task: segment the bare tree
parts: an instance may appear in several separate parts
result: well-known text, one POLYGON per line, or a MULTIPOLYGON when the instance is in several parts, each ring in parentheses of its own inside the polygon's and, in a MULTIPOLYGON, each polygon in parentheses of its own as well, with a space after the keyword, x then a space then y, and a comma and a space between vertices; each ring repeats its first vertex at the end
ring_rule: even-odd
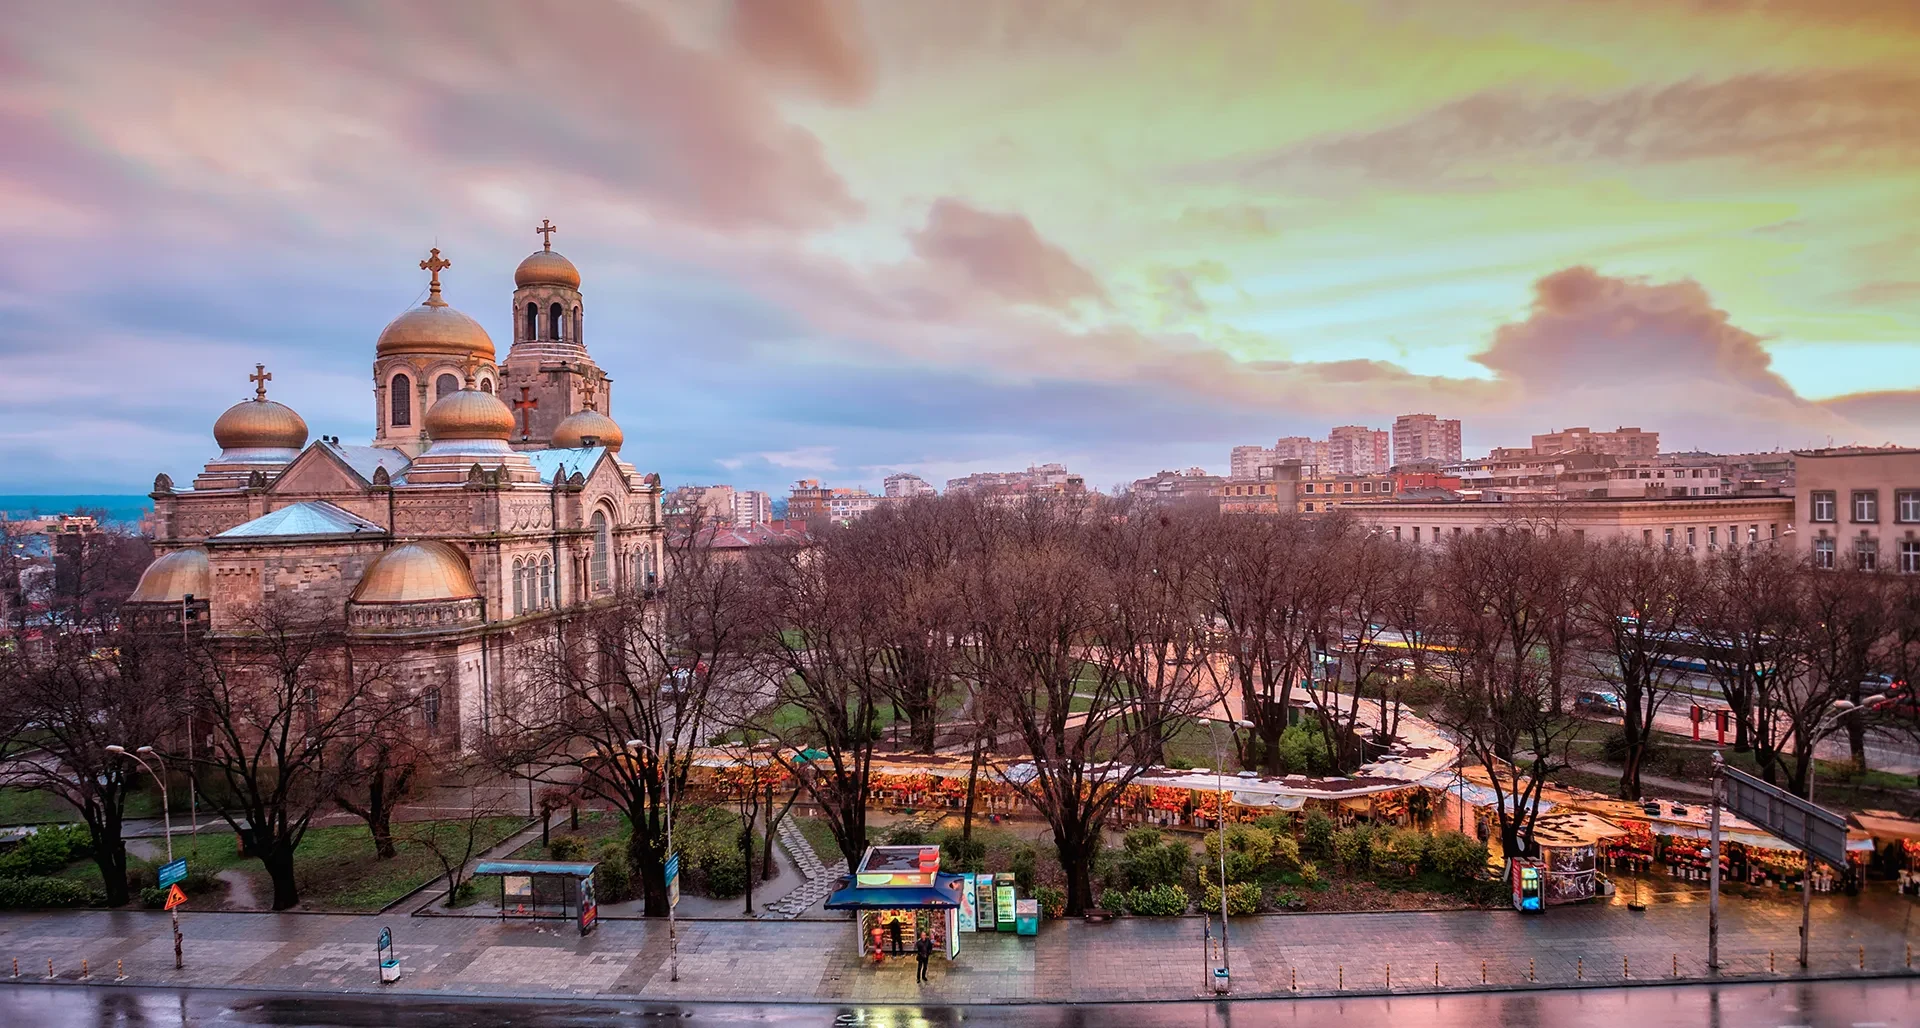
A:
POLYGON ((356 787, 364 773, 361 750, 391 723, 408 715, 416 698, 394 689, 388 663, 375 659, 357 659, 343 622, 335 613, 286 602, 255 609, 225 638, 202 637, 189 650, 192 716, 208 733, 207 743, 167 756, 191 768, 200 791, 237 833, 248 854, 261 860, 274 885, 273 909, 284 910, 299 903, 293 856, 312 821, 329 800, 356 787))
POLYGON ((1395 599, 1394 563, 1400 556, 1399 549, 1383 536, 1362 531, 1345 516, 1326 519, 1318 539, 1328 579, 1335 584, 1330 607, 1312 630, 1315 650, 1327 657, 1327 673, 1322 677, 1306 676, 1306 692, 1320 720, 1330 766, 1339 771, 1353 768, 1367 756, 1356 744, 1361 694, 1389 657, 1381 642, 1395 599), (1339 691, 1344 679, 1353 684, 1345 694, 1339 691))
POLYGON ((1553 713, 1551 672, 1542 654, 1565 583, 1549 579, 1567 571, 1566 541, 1521 531, 1497 531, 1464 536, 1451 541, 1442 559, 1441 572, 1449 584, 1438 610, 1454 671, 1435 714, 1491 779, 1502 848, 1509 857, 1530 856, 1538 851, 1533 835, 1546 776, 1567 766, 1569 745, 1578 733, 1579 722, 1553 713))
POLYGON ((495 744, 501 764, 541 779, 574 778, 580 794, 597 798, 625 815, 632 826, 627 855, 641 886, 647 916, 667 916, 670 900, 665 873, 669 797, 683 794, 695 749, 722 730, 747 666, 750 623, 744 566, 721 557, 692 532, 678 532, 670 538, 664 577, 652 594, 627 593, 579 617, 555 623, 524 666, 511 673, 520 698, 503 705, 495 744))
POLYGON ((957 602, 953 580, 962 542, 960 527, 971 502, 959 498, 925 499, 880 508, 847 529, 847 544, 856 549, 871 572, 863 576, 875 614, 889 641, 880 653, 884 675, 879 682, 898 718, 905 721, 913 747, 925 753, 934 753, 943 701, 955 690, 954 668, 957 639, 957 602))
POLYGON ((1604 546, 1586 548, 1577 578, 1582 602, 1577 608, 1583 634, 1600 644, 1590 651, 1596 658, 1594 671, 1603 679, 1618 683, 1624 711, 1624 755, 1619 789, 1622 799, 1638 799, 1641 794, 1641 770, 1651 744, 1654 720, 1659 707, 1680 683, 1676 660, 1694 645, 1690 627, 1700 611, 1704 573, 1692 555, 1677 549, 1616 540, 1604 546))
MULTIPOLYGON (((1864 699, 1862 685, 1882 653, 1893 628, 1885 574, 1864 562, 1852 567, 1837 569, 1808 569, 1802 576, 1803 625, 1808 667, 1818 692, 1830 700, 1845 699, 1858 706, 1864 699)), ((1866 770, 1865 725, 1860 717, 1847 717, 1838 722, 1848 737, 1851 758, 1859 769, 1866 770)), ((1817 737, 1800 740, 1809 762, 1817 737)))
MULTIPOLYGON (((1090 546, 1089 558, 1096 562, 1117 594, 1090 657, 1109 666, 1134 695, 1141 723, 1156 724, 1193 715, 1223 697, 1207 629, 1207 590, 1198 555, 1206 543, 1203 533, 1208 524, 1188 508, 1143 506, 1123 501, 1102 512, 1104 516, 1086 533, 1090 546)), ((1164 764, 1163 742, 1155 732, 1145 734, 1141 758, 1147 765, 1164 764)))
POLYGON ((105 751, 108 745, 160 747, 181 731, 181 705, 176 681, 178 649, 149 638, 124 634, 103 648, 89 635, 60 635, 42 650, 30 654, 18 647, 0 650, 0 786, 44 791, 75 808, 88 830, 93 857, 102 874, 108 905, 119 906, 128 902, 127 855, 123 836, 126 800, 141 787, 139 766, 105 751))
POLYGON ((376 850, 376 859, 391 859, 397 855, 393 831, 393 815, 400 806, 423 791, 432 776, 429 768, 437 755, 424 745, 418 727, 408 719, 393 718, 374 728, 371 738, 346 741, 342 760, 358 764, 360 773, 343 778, 333 798, 336 805, 366 822, 376 850))

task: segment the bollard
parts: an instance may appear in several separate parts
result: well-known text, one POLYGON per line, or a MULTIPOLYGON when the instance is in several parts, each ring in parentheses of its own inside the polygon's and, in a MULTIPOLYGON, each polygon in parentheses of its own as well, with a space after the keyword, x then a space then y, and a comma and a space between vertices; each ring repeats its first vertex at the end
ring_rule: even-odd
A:
POLYGON ((1678 970, 1677 953, 1673 954, 1672 972, 1672 976, 1677 978, 1679 974, 1678 970))
POLYGON ((1623 955, 1623 979, 1631 979, 1630 963, 1630 959, 1628 955, 1623 955))
POLYGON ((116 959, 116 974, 115 981, 126 981, 127 977, 124 972, 124 963, 122 959, 116 959))
POLYGON ((50 957, 47 962, 47 972, 45 976, 46 980, 52 980, 56 977, 53 960, 50 957))
POLYGON ((1576 964, 1576 968, 1577 980, 1584 980, 1583 957, 1577 957, 1576 964))
POLYGON ((1390 963, 1385 965, 1385 987, 1387 991, 1391 992, 1391 967, 1390 963))
POLYGON ((1488 984, 1488 974, 1487 963, 1484 959, 1482 962, 1482 979, 1483 985, 1488 984))
POLYGON ((1912 946, 1909 942, 1906 947, 1906 967, 1911 970, 1912 967, 1912 946))
POLYGON ((90 977, 90 968, 87 958, 83 958, 80 980, 88 980, 90 977))
POLYGON ((12 970, 11 977, 17 979, 19 976, 19 965, 18 958, 14 957, 12 960, 12 970))
POLYGON ((1440 974, 1439 963, 1436 962, 1434 970, 1434 984, 1436 988, 1440 986, 1440 974))
POLYGON ((1535 965, 1535 958, 1530 957, 1529 962, 1529 968, 1528 979, 1531 983, 1536 980, 1535 974, 1536 970, 1535 965))
POLYGON ((1775 956, 1774 951, 1770 950, 1769 953, 1769 974, 1775 973, 1775 956))
POLYGON ((1864 971, 1865 965, 1864 946, 1859 946, 1859 969, 1864 971))
POLYGON ((1290 991, 1298 991, 1297 970, 1297 966, 1290 967, 1291 980, 1290 991))
POLYGON ((1337 987, 1340 991, 1344 989, 1344 965, 1338 965, 1338 983, 1337 987))

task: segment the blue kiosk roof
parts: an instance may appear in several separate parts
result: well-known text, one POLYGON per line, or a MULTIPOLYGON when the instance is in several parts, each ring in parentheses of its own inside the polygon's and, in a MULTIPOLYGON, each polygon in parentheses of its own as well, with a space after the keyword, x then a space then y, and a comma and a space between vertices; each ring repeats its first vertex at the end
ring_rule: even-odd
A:
POLYGON ((964 887, 964 877, 956 874, 937 873, 934 884, 923 886, 860 886, 853 883, 853 876, 846 876, 841 887, 831 894, 825 902, 825 908, 835 910, 936 908, 958 908, 961 904, 961 892, 964 887))
POLYGON ((548 875, 584 878, 593 874, 597 864, 588 862, 521 861, 512 860, 491 860, 478 863, 473 872, 477 875, 548 875))

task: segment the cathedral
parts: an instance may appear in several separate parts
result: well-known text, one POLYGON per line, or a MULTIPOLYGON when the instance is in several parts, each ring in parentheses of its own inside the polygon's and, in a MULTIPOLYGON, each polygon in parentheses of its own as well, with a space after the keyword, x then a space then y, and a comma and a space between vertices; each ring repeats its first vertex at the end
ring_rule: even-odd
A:
POLYGON ((553 619, 655 585, 664 559, 660 484, 619 458, 624 436, 611 416, 611 381, 586 348, 581 277, 574 264, 550 247, 554 226, 542 221, 543 245, 516 268, 512 307, 513 342, 502 362, 482 325, 444 301, 440 274, 452 266, 435 248, 419 266, 429 274, 428 297, 380 331, 373 354, 374 431, 369 445, 352 445, 326 435, 312 443, 301 415, 266 396, 272 375, 258 364, 250 378, 255 396, 228 408, 212 425, 216 454, 184 490, 163 473, 154 482, 156 558, 127 602, 129 623, 154 628, 190 626, 215 638, 241 633, 251 612, 286 600, 343 615, 355 647, 384 653, 416 696, 420 731, 444 749, 476 747, 504 693, 500 680, 553 619))

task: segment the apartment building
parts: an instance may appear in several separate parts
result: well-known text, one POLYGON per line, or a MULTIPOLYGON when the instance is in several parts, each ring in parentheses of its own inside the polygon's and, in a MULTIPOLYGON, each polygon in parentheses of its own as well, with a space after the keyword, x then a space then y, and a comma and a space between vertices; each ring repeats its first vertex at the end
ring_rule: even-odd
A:
POLYGON ((1795 452, 1795 498, 1798 517, 1794 526, 1803 551, 1816 567, 1829 568, 1848 566, 1871 570, 1887 568, 1904 573, 1920 573, 1920 449, 1845 447, 1795 452))
POLYGON ((1392 462, 1395 467, 1427 463, 1450 464, 1462 461, 1461 422, 1457 419, 1442 419, 1432 414, 1419 413, 1398 416, 1392 428, 1392 462))
POLYGON ((1327 455, 1323 467, 1339 475, 1367 475, 1385 473, 1392 465, 1391 436, 1389 432, 1351 425, 1331 428, 1327 441, 1327 455))
POLYGON ((732 501, 733 526, 743 528, 767 523, 773 521, 771 496, 764 491, 750 490, 735 490, 732 501))
POLYGON ((1659 454, 1659 432, 1645 432, 1637 427, 1619 427, 1611 432, 1595 432, 1590 427, 1581 426, 1532 436, 1532 449, 1535 454, 1546 455, 1579 452, 1602 453, 1620 457, 1649 458, 1659 454))
POLYGON ((1291 461, 1261 469, 1258 479, 1250 482, 1228 480, 1214 485, 1211 490, 1224 514, 1276 514, 1289 512, 1307 515, 1323 515, 1352 505, 1390 501, 1397 497, 1399 487, 1393 474, 1350 475, 1328 472, 1316 467, 1291 461))
POLYGON ((1231 480, 1208 474, 1202 468, 1192 467, 1181 471, 1162 471, 1154 475, 1134 481, 1129 488, 1129 493, 1137 499, 1164 504, 1176 504, 1210 500, 1219 495, 1218 490, 1231 480))
POLYGON ((918 496, 930 496, 937 495, 937 488, 919 476, 909 473, 896 473, 885 478, 883 484, 883 494, 889 498, 910 498, 918 496))
POLYGON ((984 472, 947 480, 946 489, 948 494, 972 494, 985 498, 988 502, 1001 505, 1018 504, 1031 497, 1051 500, 1084 497, 1087 493, 1083 476, 1068 471, 1062 463, 1033 464, 1021 472, 984 472))
POLYGON ((1489 531, 1518 531, 1565 534, 1596 543, 1618 538, 1681 548, 1702 557, 1729 547, 1790 546, 1794 530, 1795 498, 1782 496, 1730 497, 1639 497, 1533 499, 1511 502, 1379 502, 1354 506, 1350 512, 1361 522, 1397 539, 1423 545, 1439 545, 1452 538, 1489 531))

